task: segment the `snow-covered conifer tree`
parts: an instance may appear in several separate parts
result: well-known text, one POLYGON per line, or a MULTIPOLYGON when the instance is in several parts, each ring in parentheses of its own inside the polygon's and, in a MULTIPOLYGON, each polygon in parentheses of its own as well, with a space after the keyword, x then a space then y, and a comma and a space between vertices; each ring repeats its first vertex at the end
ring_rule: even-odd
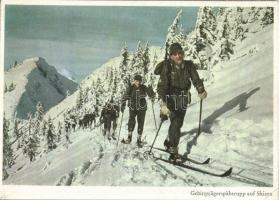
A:
POLYGON ((39 131, 40 129, 38 125, 38 121, 35 121, 30 113, 28 113, 28 130, 24 137, 23 148, 23 153, 28 155, 31 162, 33 161, 38 153, 38 148, 40 145, 39 135, 39 131))
POLYGON ((61 140, 62 131, 63 129, 62 124, 59 120, 57 130, 57 142, 60 142, 61 140))
POLYGON ((18 142, 17 149, 21 147, 20 140, 20 134, 18 125, 19 123, 19 121, 16 117, 14 121, 14 125, 13 134, 15 138, 16 138, 18 142))
POLYGON ((14 157, 13 150, 11 146, 10 139, 9 130, 10 122, 5 118, 5 114, 4 112, 3 125, 3 163, 4 167, 11 167, 14 163, 14 157))
POLYGON ((55 128, 52 121, 50 117, 49 118, 47 124, 47 146, 49 151, 50 151, 56 148, 56 141, 55 128))
POLYGON ((43 106, 41 102, 38 102, 36 106, 36 110, 35 117, 36 118, 41 122, 43 119, 44 114, 44 110, 43 106))
POLYGON ((46 120, 44 120, 42 121, 41 130, 41 135, 44 136, 46 135, 47 124, 46 120))
POLYGON ((130 82, 132 79, 133 74, 139 74, 143 75, 143 49, 141 43, 141 41, 139 41, 137 47, 137 48, 134 53, 132 59, 130 63, 129 70, 131 72, 130 75, 130 82))
POLYGON ((149 43, 147 42, 145 46, 144 51, 142 56, 143 72, 144 77, 146 78, 146 74, 148 73, 150 61, 149 54, 149 43))
POLYGON ((19 136, 19 132, 18 127, 19 121, 16 117, 14 121, 14 125, 13 134, 15 138, 18 138, 19 136))
POLYGON ((120 99, 128 86, 130 82, 131 74, 131 72, 129 62, 129 53, 125 42, 125 46, 121 49, 121 54, 120 52, 121 57, 121 61, 119 65, 119 71, 116 70, 116 68, 114 68, 114 77, 113 90, 114 96, 116 99, 120 99))
POLYGON ((172 24, 169 26, 168 31, 166 38, 166 42, 168 42, 170 44, 177 42, 181 44, 183 46, 185 46, 185 41, 186 37, 184 33, 184 31, 181 24, 180 23, 182 15, 182 10, 180 10, 174 20, 172 24))
POLYGON ((82 87, 80 85, 79 90, 78 96, 76 102, 76 107, 79 109, 82 107, 84 98, 83 91, 82 87))
POLYGON ((274 15, 273 8, 271 7, 267 7, 269 8, 265 8, 265 11, 262 19, 261 20, 261 24, 264 26, 271 24, 274 22, 274 15))
POLYGON ((23 134, 24 136, 23 130, 20 130, 19 133, 20 137, 16 140, 18 140, 17 150, 20 148, 22 148, 24 139, 22 138, 24 137, 23 134))
POLYGON ((89 98, 89 93, 90 89, 91 88, 87 87, 84 89, 83 96, 83 103, 87 103, 89 99, 88 96, 89 98))
POLYGON ((14 90, 15 88, 15 84, 12 82, 9 87, 8 90, 9 92, 14 90))
MULTIPOLYGON (((149 78, 149 85, 154 89, 156 85, 156 78, 153 71, 151 71, 149 78)), ((156 64, 157 66, 158 61, 158 57, 156 53, 154 55, 152 64, 155 69, 156 64)))
POLYGON ((8 88, 6 84, 6 82, 4 88, 4 93, 8 92, 8 88))
POLYGON ((215 32, 217 25, 216 19, 211 8, 209 7, 201 7, 198 12, 198 19, 196 24, 195 29, 197 36, 198 39, 202 39, 203 41, 212 45, 215 43, 216 39, 215 32))
POLYGON ((121 87, 120 91, 123 92, 121 91, 125 90, 125 88, 129 82, 130 80, 130 72, 128 68, 129 57, 129 53, 127 48, 126 45, 121 49, 121 53, 122 59, 120 65, 120 77, 122 81, 120 82, 121 86, 121 87))
POLYGON ((114 73, 113 69, 110 69, 109 74, 109 79, 108 77, 109 83, 109 85, 113 85, 114 79, 114 73))
POLYGON ((92 80, 91 87, 91 94, 94 94, 96 89, 96 85, 94 80, 92 80))

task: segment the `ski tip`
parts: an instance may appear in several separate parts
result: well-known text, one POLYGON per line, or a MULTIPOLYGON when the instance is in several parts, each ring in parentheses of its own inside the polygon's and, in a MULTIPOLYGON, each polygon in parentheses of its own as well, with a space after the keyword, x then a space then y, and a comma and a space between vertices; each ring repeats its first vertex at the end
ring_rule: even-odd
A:
POLYGON ((232 166, 231 168, 226 171, 226 172, 221 175, 221 177, 223 177, 230 176, 232 173, 232 168, 233 170, 232 166))

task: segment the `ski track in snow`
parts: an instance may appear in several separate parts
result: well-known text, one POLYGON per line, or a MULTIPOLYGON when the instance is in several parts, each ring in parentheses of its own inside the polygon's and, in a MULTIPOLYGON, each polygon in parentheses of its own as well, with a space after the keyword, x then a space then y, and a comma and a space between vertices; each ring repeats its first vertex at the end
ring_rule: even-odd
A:
MULTIPOLYGON (((94 148, 94 154, 92 159, 82 162, 82 164, 63 175, 55 182, 55 186, 63 185, 67 186, 72 185, 86 185, 90 182, 90 185, 132 185, 177 186, 177 185, 198 186, 214 185, 214 178, 217 186, 221 178, 210 177, 210 182, 207 175, 203 175, 196 178, 199 173, 184 169, 157 161, 153 161, 152 159, 146 160, 142 154, 149 149, 149 147, 145 147, 139 150, 134 143, 132 146, 120 144, 117 150, 115 142, 109 142, 106 140, 96 130, 92 132, 88 131, 83 131, 85 132, 78 131, 74 134, 83 134, 88 136, 83 138, 86 140, 91 139, 93 134, 96 142, 93 142, 94 148)), ((259 182, 248 181, 244 178, 235 177, 230 180, 242 181, 248 184, 259 184, 259 182)), ((155 151, 155 154, 166 158, 167 154, 161 154, 155 151)), ((233 181, 226 181, 227 185, 231 185, 233 181)))
MULTIPOLYGON (((201 175, 197 172, 190 171, 179 167, 157 161, 153 161, 152 159, 146 160, 144 157, 144 152, 149 150, 149 147, 138 149, 134 143, 131 145, 125 145, 120 143, 116 150, 116 141, 108 142, 99 132, 97 127, 94 131, 86 130, 80 130, 74 133, 73 134, 71 140, 82 134, 83 136, 82 140, 78 141, 77 143, 82 144, 86 140, 92 142, 88 148, 93 147, 92 155, 90 155, 91 159, 81 162, 81 165, 71 169, 63 175, 56 179, 55 185, 109 185, 113 186, 122 185, 140 185, 144 186, 148 185, 161 186, 175 186, 179 185, 184 186, 210 186, 219 185, 221 180, 223 185, 227 185, 229 186, 241 182, 248 185, 267 186, 264 182, 259 181, 244 177, 236 173, 232 177, 224 178, 209 177, 208 175, 201 175)), ((163 153, 159 153, 155 150, 153 150, 154 154, 167 158, 168 155, 163 153)), ((209 166, 214 164, 214 160, 211 164, 202 168, 218 170, 218 168, 209 166)), ((76 145, 74 141, 68 148, 64 148, 65 153, 76 145)), ((51 168, 53 162, 49 162, 49 166, 45 170, 56 170, 51 168)), ((222 171, 227 165, 219 170, 222 171)), ((220 168, 220 161, 218 161, 218 165, 220 168)), ((60 149, 57 153, 62 153, 60 149)), ((195 155, 190 154, 195 157, 195 155)))
POLYGON ((86 161, 80 166, 81 167, 76 168, 67 174, 61 177, 57 183, 55 185, 59 186, 64 185, 64 186, 75 185, 82 185, 83 183, 83 179, 91 173, 97 168, 100 166, 100 161, 102 158, 104 154, 103 153, 103 149, 104 148, 100 147, 100 152, 99 156, 92 160, 86 161))

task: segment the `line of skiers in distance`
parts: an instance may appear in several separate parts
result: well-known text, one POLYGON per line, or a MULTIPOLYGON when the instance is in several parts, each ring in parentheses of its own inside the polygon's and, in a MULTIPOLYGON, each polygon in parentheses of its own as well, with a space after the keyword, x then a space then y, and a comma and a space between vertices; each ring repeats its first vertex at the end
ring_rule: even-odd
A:
POLYGON ((93 112, 91 112, 87 109, 83 112, 85 113, 81 116, 78 116, 74 109, 68 109, 64 115, 64 119, 65 129, 66 132, 70 132, 71 130, 75 131, 77 127, 84 129, 85 128, 91 128, 94 122, 94 128, 96 125, 96 118, 98 117, 98 113, 97 106, 93 112))

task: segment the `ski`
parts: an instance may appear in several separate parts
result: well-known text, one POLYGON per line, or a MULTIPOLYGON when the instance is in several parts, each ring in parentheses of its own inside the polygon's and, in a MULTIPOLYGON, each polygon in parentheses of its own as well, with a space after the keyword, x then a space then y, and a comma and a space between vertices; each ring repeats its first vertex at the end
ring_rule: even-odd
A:
MULTIPOLYGON (((183 163, 187 161, 189 161, 195 164, 200 165, 204 165, 209 163, 210 162, 210 158, 208 158, 204 161, 202 162, 192 159, 188 157, 182 156, 184 155, 179 154, 183 159, 183 163)), ((155 147, 154 148, 154 149, 164 152, 169 153, 166 149, 155 147)))
POLYGON ((191 166, 181 163, 176 162, 172 162, 166 159, 161 158, 157 157, 154 157, 156 162, 156 160, 162 160, 160 161, 166 162, 173 165, 178 166, 183 168, 192 170, 198 172, 209 175, 219 177, 227 177, 231 175, 232 171, 232 167, 228 169, 228 170, 221 174, 219 174, 211 172, 201 169, 191 166))

